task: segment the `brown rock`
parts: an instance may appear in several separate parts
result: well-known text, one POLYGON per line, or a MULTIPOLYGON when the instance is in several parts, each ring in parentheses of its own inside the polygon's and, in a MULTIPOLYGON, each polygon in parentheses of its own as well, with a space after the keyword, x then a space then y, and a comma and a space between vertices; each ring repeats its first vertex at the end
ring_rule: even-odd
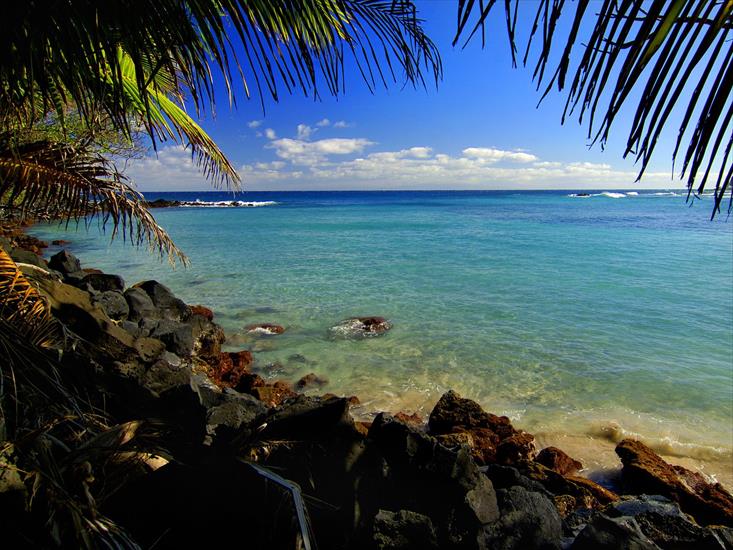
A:
POLYGON ((424 421, 422 417, 416 412, 409 414, 403 411, 400 411, 393 415, 395 419, 396 419, 406 424, 411 425, 417 427, 422 427, 424 421))
POLYGON ((392 328, 392 324, 385 317, 370 316, 366 317, 357 317, 345 319, 330 329, 333 336, 348 338, 361 338, 378 336, 384 334, 392 328))
POLYGON ((577 502, 575 498, 569 495, 558 495, 553 497, 554 503, 562 519, 566 517, 579 507, 577 502))
POLYGON ((295 385, 296 389, 301 390, 314 387, 322 387, 328 383, 328 379, 324 377, 319 376, 314 373, 309 373, 297 381, 295 385))
POLYGON ((270 385, 259 386, 252 388, 250 393, 265 404, 271 407, 277 406, 287 399, 297 395, 287 383, 281 381, 277 381, 270 385))
POLYGON ((226 352, 219 353, 218 362, 211 366, 209 373, 210 378, 217 384, 222 386, 235 388, 239 383, 242 376, 249 373, 249 368, 253 362, 252 352, 245 350, 243 351, 230 353, 226 352))
POLYGON ((266 385, 264 379, 257 374, 247 372, 242 374, 239 378, 234 388, 238 392, 251 394, 253 389, 257 387, 261 387, 266 385))
POLYGON ((702 525, 720 524, 733 527, 733 497, 719 483, 710 483, 702 476, 679 466, 673 466, 667 463, 648 447, 639 441, 625 439, 615 449, 623 464, 623 480, 628 490, 636 494, 659 494, 677 502, 682 510, 691 515, 702 525))
POLYGON ((500 441, 496 448, 496 460, 503 464, 516 464, 520 462, 533 460, 536 455, 536 448, 533 435, 525 432, 520 431, 500 441))
POLYGON ((535 460, 537 462, 557 472, 562 475, 572 474, 583 468, 582 463, 572 458, 559 448, 550 446, 545 448, 540 451, 535 460))
POLYGON ((213 321, 214 314, 212 310, 202 305, 195 305, 191 307, 191 315, 200 315, 205 318, 209 321, 213 321))
POLYGON ((267 335, 275 335, 282 334, 285 330, 285 328, 277 324, 265 323, 256 324, 248 325, 245 330, 250 333, 257 333, 267 335))
POLYGON ((536 462, 525 462, 520 469, 522 474, 543 485, 548 491, 557 496, 568 495, 574 498, 576 502, 576 508, 584 508, 599 509, 619 499, 618 495, 590 480, 579 476, 564 476, 536 462))

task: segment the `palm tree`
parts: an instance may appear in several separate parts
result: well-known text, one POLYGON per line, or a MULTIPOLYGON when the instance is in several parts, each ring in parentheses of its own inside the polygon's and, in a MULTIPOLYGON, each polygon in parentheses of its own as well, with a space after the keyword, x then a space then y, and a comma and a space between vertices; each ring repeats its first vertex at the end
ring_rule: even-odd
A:
MULTIPOLYGON (((689 200, 700 195, 712 180, 715 185, 712 217, 719 212, 727 191, 729 214, 733 208, 733 133, 731 123, 733 116, 733 49, 730 45, 730 32, 733 28, 733 2, 726 0, 605 0, 598 2, 579 0, 567 6, 565 0, 540 0, 524 51, 523 64, 534 64, 533 77, 545 97, 556 84, 560 92, 570 85, 561 122, 577 113, 581 124, 586 116, 590 142, 605 145, 617 115, 624 104, 636 102, 634 118, 628 135, 624 157, 631 155, 640 164, 639 181, 648 166, 660 136, 673 123, 675 111, 681 114, 672 161, 681 161, 680 179, 686 179, 689 200), (552 46, 559 41, 562 55, 556 65, 551 65, 550 57, 559 52, 552 46), (562 17, 568 15, 570 25, 557 25, 562 17)), ((458 25, 454 43, 470 41, 478 31, 484 37, 486 20, 494 8, 495 1, 458 0, 458 25)), ((504 2, 504 13, 513 62, 516 67, 518 2, 504 2)))

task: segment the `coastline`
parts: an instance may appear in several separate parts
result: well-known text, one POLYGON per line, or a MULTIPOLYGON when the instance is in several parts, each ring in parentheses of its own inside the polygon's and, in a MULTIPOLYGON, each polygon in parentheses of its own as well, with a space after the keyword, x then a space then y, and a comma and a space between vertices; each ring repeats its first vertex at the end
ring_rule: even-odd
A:
MULTIPOLYGON (((484 411, 477 403, 448 391, 427 416, 405 412, 359 411, 359 396, 343 398, 326 393, 317 374, 297 381, 266 380, 251 368, 254 363, 252 351, 224 352, 225 336, 212 311, 204 305, 187 306, 160 283, 151 280, 127 287, 121 277, 82 267, 74 256, 62 250, 47 267, 40 257, 35 267, 24 267, 28 276, 35 278, 64 322, 77 323, 78 314, 70 315, 68 307, 79 308, 99 321, 102 333, 84 335, 101 343, 108 350, 96 359, 104 370, 113 367, 105 384, 120 376, 141 386, 132 393, 117 381, 106 389, 112 401, 126 401, 142 389, 159 396, 142 408, 166 406, 152 403, 180 384, 196 384, 197 392, 207 405, 206 445, 212 448, 224 447, 246 434, 251 439, 255 418, 269 417, 263 426, 278 426, 269 437, 291 439, 305 427, 320 433, 319 423, 337 421, 338 430, 327 429, 329 444, 341 448, 345 441, 357 441, 368 449, 375 444, 388 462, 407 460, 407 471, 435 471, 434 457, 421 467, 409 447, 394 446, 404 437, 416 439, 415 445, 450 453, 450 460, 468 460, 482 468, 490 481, 468 481, 469 492, 484 495, 467 512, 485 540, 506 540, 508 526, 499 527, 505 506, 514 506, 509 495, 514 488, 530 482, 543 487, 553 511, 542 512, 542 521, 553 525, 547 537, 582 539, 589 525, 596 530, 611 505, 641 498, 653 485, 665 498, 674 497, 703 525, 733 522, 733 498, 720 484, 712 484, 694 472, 669 465, 647 447, 624 438, 615 449, 626 465, 610 471, 577 471, 581 465, 551 444, 556 440, 546 434, 533 435, 514 427, 510 420, 484 411), (103 364, 121 342, 139 356, 133 362, 103 364), (574 533, 567 523, 582 509, 596 510, 574 533), (719 501, 706 501, 691 490, 696 485, 715 492, 719 501), (510 470, 524 480, 517 485, 504 479, 510 470), (640 470, 656 481, 642 481, 628 472, 640 470), (151 317, 132 315, 134 304, 151 317), (679 497, 680 487, 686 487, 690 497, 679 497), (277 418, 290 419, 281 426, 277 418)), ((248 447, 251 459, 263 465, 289 464, 296 479, 299 461, 293 450, 268 443, 248 447)), ((384 319, 359 319, 356 331, 387 330, 384 319)), ((274 338, 284 329, 275 325, 257 325, 249 330, 274 338)), ((432 537, 448 542, 454 535, 442 532, 431 522, 432 537)), ((392 481, 402 483, 415 474, 403 472, 392 481)), ((417 505, 405 505, 407 510, 426 511, 417 505)), ((378 516, 368 524, 372 530, 381 521, 378 516)), ((317 491, 312 496, 326 498, 317 491)), ((21 253, 20 259, 33 259, 21 253)), ((511 524, 511 532, 520 528, 511 524)))

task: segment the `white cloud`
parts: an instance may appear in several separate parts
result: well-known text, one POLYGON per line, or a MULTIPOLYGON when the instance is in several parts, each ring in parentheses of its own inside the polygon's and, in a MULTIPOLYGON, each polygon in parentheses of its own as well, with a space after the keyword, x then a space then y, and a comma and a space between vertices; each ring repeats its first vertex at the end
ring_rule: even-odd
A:
POLYGON ((313 165, 324 161, 329 155, 346 155, 360 152, 373 142, 362 138, 352 139, 338 138, 326 139, 309 142, 301 140, 283 138, 272 141, 269 147, 274 149, 277 156, 298 165, 313 165))
POLYGON ((137 187, 143 190, 157 190, 161 189, 178 190, 189 190, 206 189, 209 185, 191 157, 191 152, 180 146, 167 146, 159 149, 157 156, 150 156, 140 159, 131 161, 125 173, 137 187))
POLYGON ((465 157, 472 158, 487 162, 494 163, 503 160, 509 160, 523 163, 536 161, 539 159, 535 156, 521 151, 507 151, 493 148, 475 147, 469 147, 462 151, 465 157))
POLYGON ((331 121, 327 118, 323 118, 322 120, 318 121, 315 125, 318 127, 326 127, 330 125, 331 123, 331 121))
POLYGON ((258 128, 262 123, 264 121, 258 120, 252 120, 247 123, 247 126, 252 129, 258 128))
POLYGON ((336 122, 333 125, 334 128, 348 128, 353 126, 354 125, 343 120, 341 120, 336 122))
POLYGON ((267 128, 264 133, 265 137, 268 139, 272 140, 276 139, 276 132, 271 128, 267 128))
POLYGON ((316 132, 319 129, 315 128, 315 129, 305 124, 298 124, 297 129, 297 139, 302 140, 308 140, 312 134, 316 132))

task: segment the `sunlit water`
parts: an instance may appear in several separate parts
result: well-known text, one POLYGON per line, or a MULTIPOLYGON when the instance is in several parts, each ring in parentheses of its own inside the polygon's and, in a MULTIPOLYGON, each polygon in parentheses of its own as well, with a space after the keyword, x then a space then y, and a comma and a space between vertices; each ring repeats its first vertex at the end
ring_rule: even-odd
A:
MULTIPOLYGON (((378 410, 408 410, 427 415, 442 392, 452 388, 493 412, 510 416, 517 425, 537 435, 541 445, 557 444, 596 469, 618 464, 612 443, 628 435, 640 437, 676 462, 701 468, 731 487, 733 479, 733 220, 708 222, 712 200, 707 196, 688 209, 684 196, 641 191, 637 195, 609 194, 575 198, 566 192, 494 192, 248 193, 239 199, 262 207, 196 207, 156 210, 154 214, 192 261, 190 268, 173 270, 147 253, 99 236, 96 230, 69 233, 56 226, 39 226, 33 231, 44 239, 67 238, 84 265, 123 275, 128 284, 152 278, 163 281, 187 302, 208 304, 227 331, 232 349, 251 348, 262 375, 294 381, 310 371, 329 378, 328 392, 359 395, 363 405, 355 412, 365 417, 378 410), (363 315, 386 316, 395 327, 382 337, 354 341, 334 338, 329 328, 344 318, 363 315), (283 335, 260 339, 245 334, 244 327, 255 322, 275 322, 288 328, 283 335)), ((215 201, 232 199, 223 193, 149 193, 147 197, 215 201)))

